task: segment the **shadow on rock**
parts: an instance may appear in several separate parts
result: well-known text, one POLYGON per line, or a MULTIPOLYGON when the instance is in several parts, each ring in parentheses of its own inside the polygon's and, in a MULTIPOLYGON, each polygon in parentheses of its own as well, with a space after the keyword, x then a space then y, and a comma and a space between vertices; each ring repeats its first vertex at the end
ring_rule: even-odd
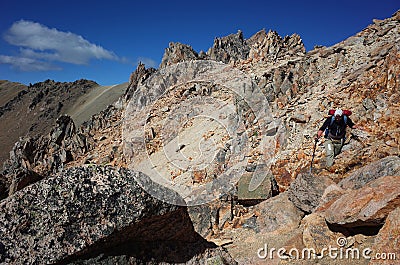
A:
POLYGON ((130 264, 138 262, 145 263, 169 263, 173 264, 177 263, 204 264, 206 260, 215 259, 221 260, 225 264, 231 264, 235 263, 226 251, 218 247, 213 243, 207 241, 197 233, 196 234, 186 208, 182 207, 179 211, 141 221, 133 226, 112 235, 104 242, 100 242, 94 246, 63 261, 57 264, 130 264))

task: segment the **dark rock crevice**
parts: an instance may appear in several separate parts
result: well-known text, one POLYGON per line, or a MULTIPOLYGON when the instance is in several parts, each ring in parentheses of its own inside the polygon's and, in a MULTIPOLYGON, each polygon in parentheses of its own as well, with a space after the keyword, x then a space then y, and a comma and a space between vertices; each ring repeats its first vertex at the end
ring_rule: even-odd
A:
POLYGON ((351 225, 353 226, 344 226, 336 224, 331 224, 327 222, 328 227, 332 232, 336 232, 341 233, 347 237, 350 236, 354 236, 358 234, 361 234, 367 236, 374 236, 378 234, 380 230, 383 226, 384 225, 380 223, 375 225, 369 224, 371 225, 359 224, 361 225, 353 224, 351 225))

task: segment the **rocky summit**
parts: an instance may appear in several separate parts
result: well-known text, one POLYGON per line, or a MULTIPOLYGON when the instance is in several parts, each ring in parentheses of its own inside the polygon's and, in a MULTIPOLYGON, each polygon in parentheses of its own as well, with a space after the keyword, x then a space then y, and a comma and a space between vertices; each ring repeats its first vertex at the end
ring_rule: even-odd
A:
POLYGON ((7 81, 0 81, 1 146, 4 164, 0 174, 0 264, 327 264, 398 264, 400 260, 400 143, 400 10, 387 19, 374 21, 358 33, 330 47, 319 46, 307 52, 299 35, 282 37, 275 31, 260 31, 246 40, 241 32, 215 39, 208 51, 195 51, 189 44, 169 43, 158 69, 139 64, 127 84, 99 89, 94 81, 81 80, 71 83, 60 83, 49 80, 28 87, 7 81), (315 141, 316 133, 333 108, 351 110, 350 118, 358 127, 347 131, 343 148, 331 167, 326 168, 324 138, 315 141))

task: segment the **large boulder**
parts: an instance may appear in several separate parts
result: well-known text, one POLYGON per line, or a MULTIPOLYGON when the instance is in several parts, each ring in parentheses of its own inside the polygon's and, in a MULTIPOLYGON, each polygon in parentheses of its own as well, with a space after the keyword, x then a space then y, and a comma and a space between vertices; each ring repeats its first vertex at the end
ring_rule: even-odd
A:
POLYGON ((394 209, 400 206, 400 176, 386 176, 370 182, 361 189, 349 191, 334 202, 325 210, 326 219, 328 223, 348 227, 377 226, 383 225, 388 214, 394 209))
POLYGON ((288 198, 287 192, 284 192, 259 204, 255 206, 255 211, 257 214, 257 218, 256 223, 261 233, 279 233, 277 234, 288 232, 293 230, 299 226, 304 213, 297 208, 288 198))
POLYGON ((307 213, 311 213, 318 206, 326 188, 335 183, 327 177, 321 176, 314 176, 313 174, 305 173, 300 173, 297 177, 291 184, 288 190, 288 194, 289 198, 293 203, 297 207, 301 210, 307 213))
POLYGON ((57 175, 36 183, 3 200, 0 204, 0 263, 15 264, 45 264, 63 262, 71 262, 77 259, 85 259, 104 253, 112 253, 119 249, 125 249, 120 255, 124 254, 150 260, 158 257, 164 261, 186 262, 206 249, 215 247, 195 233, 185 207, 170 204, 165 201, 178 201, 180 195, 150 181, 146 182, 146 176, 141 173, 125 169, 97 166, 89 166, 67 169, 57 175), (163 194, 163 202, 147 194, 137 182, 136 178, 142 178, 142 184, 150 185, 151 189, 158 189, 159 194, 163 194), (168 251, 174 245, 181 246, 179 253, 168 251))

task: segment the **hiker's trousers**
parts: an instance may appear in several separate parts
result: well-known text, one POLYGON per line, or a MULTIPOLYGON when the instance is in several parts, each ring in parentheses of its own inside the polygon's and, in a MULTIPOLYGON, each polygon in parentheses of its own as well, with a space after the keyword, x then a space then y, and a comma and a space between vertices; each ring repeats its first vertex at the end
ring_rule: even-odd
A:
POLYGON ((334 161, 334 157, 340 154, 343 145, 343 141, 341 140, 334 140, 327 138, 324 143, 325 148, 326 152, 326 167, 330 167, 333 165, 334 161))

